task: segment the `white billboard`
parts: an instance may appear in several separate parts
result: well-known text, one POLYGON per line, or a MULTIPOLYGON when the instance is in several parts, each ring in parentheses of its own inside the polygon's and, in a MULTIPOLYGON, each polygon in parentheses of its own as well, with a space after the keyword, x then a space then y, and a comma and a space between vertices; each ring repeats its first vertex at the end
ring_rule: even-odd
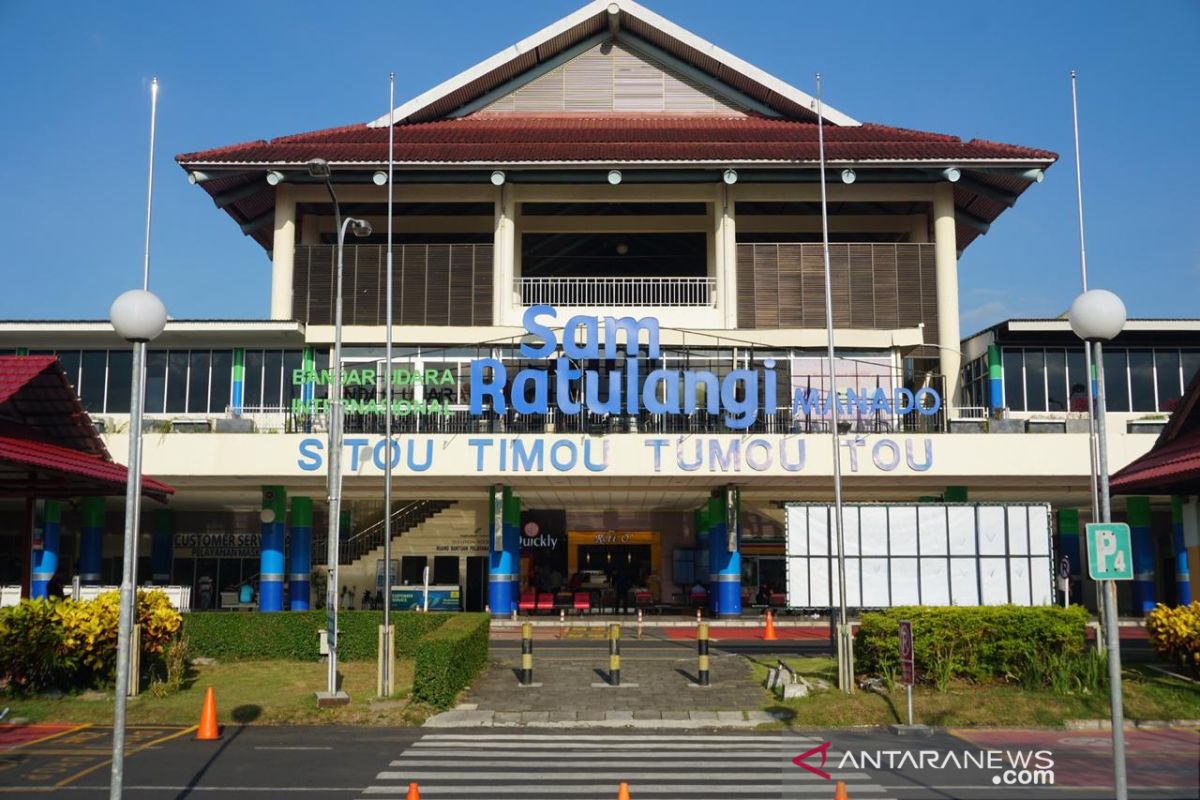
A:
MULTIPOLYGON (((847 605, 859 608, 880 608, 905 605, 1048 605, 1054 602, 1050 512, 1048 504, 843 504, 847 605)), ((832 504, 788 503, 786 513, 788 606, 795 608, 826 608, 840 604, 837 565, 837 539, 832 504)))

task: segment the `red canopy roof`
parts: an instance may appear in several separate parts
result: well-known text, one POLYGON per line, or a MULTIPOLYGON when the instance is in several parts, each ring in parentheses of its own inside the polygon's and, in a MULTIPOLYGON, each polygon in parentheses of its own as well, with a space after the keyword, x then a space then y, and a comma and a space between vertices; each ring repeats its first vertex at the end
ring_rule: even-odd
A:
MULTIPOLYGON (((399 163, 480 163, 498 166, 510 163, 559 162, 688 162, 817 161, 819 157, 817 124, 753 116, 665 115, 478 114, 466 117, 395 126, 395 160, 399 163)), ((826 156, 829 162, 1013 160, 1038 163, 1055 161, 1057 155, 1048 151, 980 140, 962 141, 959 137, 873 124, 857 126, 825 126, 826 156)), ((333 163, 387 163, 388 128, 357 124, 183 154, 176 161, 192 167, 221 164, 300 164, 317 156, 333 163)))
MULTIPOLYGON (((113 460, 55 356, 0 356, 0 496, 26 496, 49 497, 122 494, 126 485, 127 469, 113 460)), ((143 477, 144 494, 162 500, 174 491, 169 485, 143 477)))
POLYGON ((1111 492, 1123 494, 1141 493, 1158 494, 1192 494, 1200 492, 1200 373, 1198 373, 1179 402, 1174 414, 1151 450, 1113 475, 1110 480, 1111 492))
MULTIPOLYGON (((65 447, 35 440, 0 435, 0 494, 45 497, 75 496, 93 494, 113 495, 121 493, 126 485, 128 472, 126 467, 96 455, 65 447)), ((175 491, 171 486, 143 475, 143 494, 162 500, 175 491)))

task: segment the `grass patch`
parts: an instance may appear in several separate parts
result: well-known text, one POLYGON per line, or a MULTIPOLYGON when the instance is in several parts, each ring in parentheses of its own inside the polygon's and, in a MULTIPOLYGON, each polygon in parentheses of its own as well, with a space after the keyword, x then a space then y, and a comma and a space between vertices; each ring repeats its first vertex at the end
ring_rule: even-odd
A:
MULTIPOLYGON (((301 725, 318 724, 412 725, 421 723, 432 709, 409 701, 413 676, 413 661, 404 657, 397 660, 396 673, 397 697, 383 704, 375 700, 376 666, 374 662, 339 662, 344 688, 353 699, 350 705, 337 709, 317 710, 313 692, 326 688, 326 664, 283 661, 247 661, 192 667, 180 691, 157 698, 148 690, 128 702, 128 724, 192 725, 198 722, 205 689, 212 685, 216 694, 219 722, 225 724, 301 725)), ((108 723, 113 719, 112 691, 101 694, 67 695, 59 699, 36 697, 0 701, 11 706, 10 717, 26 717, 32 722, 108 723)))
MULTIPOLYGON (((1065 720, 1109 717, 1108 694, 1058 694, 1048 690, 1032 690, 1005 684, 975 685, 953 680, 944 693, 927 686, 913 687, 914 722, 951 727, 1061 727, 1065 720)), ((775 698, 766 710, 790 713, 787 725, 798 727, 835 727, 888 725, 907 721, 905 687, 897 685, 892 691, 859 691, 847 698, 834 689, 805 698, 784 701, 775 698)), ((1200 685, 1177 679, 1139 665, 1125 668, 1123 680, 1125 716, 1131 720, 1200 718, 1200 685)), ((784 662, 806 677, 819 677, 836 687, 836 661, 831 658, 783 658, 784 662)), ((751 660, 755 678, 761 683, 778 659, 751 660)))

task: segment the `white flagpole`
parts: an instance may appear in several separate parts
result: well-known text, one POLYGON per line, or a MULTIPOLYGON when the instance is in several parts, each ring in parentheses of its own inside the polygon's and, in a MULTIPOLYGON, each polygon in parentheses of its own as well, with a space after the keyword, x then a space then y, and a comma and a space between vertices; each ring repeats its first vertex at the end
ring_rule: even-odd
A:
POLYGON ((831 436, 833 448, 834 502, 835 527, 838 550, 837 554, 839 601, 837 631, 839 688, 846 693, 852 693, 854 689, 852 647, 853 639, 850 635, 847 610, 841 470, 840 465, 840 450, 838 396, 832 312, 831 274, 823 128, 823 112, 820 72, 816 76, 820 182, 825 294, 825 307, 827 342, 827 357, 830 373, 829 397, 831 412, 831 436))
POLYGON ((392 489, 392 386, 393 368, 392 361, 393 339, 393 202, 394 134, 394 71, 389 74, 388 153, 386 224, 386 251, 385 374, 384 386, 386 410, 385 427, 386 453, 385 457, 384 518, 384 607, 383 616, 384 634, 382 639, 385 656, 381 661, 381 694, 389 697, 393 690, 392 663, 393 659, 390 609, 391 587, 392 489))
MULTIPOLYGON (((1098 472, 1098 441, 1095 416, 1096 408, 1093 383, 1093 360, 1090 346, 1084 345, 1085 365, 1085 384, 1088 407, 1091 507, 1091 522, 1100 522, 1098 472)), ((1084 220, 1076 82, 1076 70, 1070 70, 1071 81, 1075 166, 1081 278, 1082 291, 1088 291, 1088 282, 1084 228, 1084 220)), ((1103 619, 1097 628, 1096 645, 1099 652, 1103 653, 1105 648, 1103 619)), ((1096 584, 1098 614, 1103 615, 1102 585, 1096 584)), ((1076 563, 1081 556, 1077 553, 1066 554, 1076 563)))

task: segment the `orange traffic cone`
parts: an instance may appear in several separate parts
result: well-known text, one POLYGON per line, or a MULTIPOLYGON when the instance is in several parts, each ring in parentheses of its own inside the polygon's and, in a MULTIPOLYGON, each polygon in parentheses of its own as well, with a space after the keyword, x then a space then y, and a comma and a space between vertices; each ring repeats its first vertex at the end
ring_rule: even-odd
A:
POLYGON ((414 782, 410 782, 405 800, 420 800, 420 793, 418 783, 414 782))
POLYGON ((778 639, 775 629, 772 612, 769 609, 766 613, 766 625, 763 640, 768 641, 774 641, 778 639))
POLYGON ((619 786, 617 800, 631 800, 628 784, 622 781, 619 786))
POLYGON ((218 740, 220 736, 217 718, 215 695, 213 688, 209 686, 206 692, 202 709, 201 717, 197 732, 196 739, 202 741, 218 740))
POLYGON ((849 800, 849 798, 845 782, 839 780, 836 784, 834 800, 849 800))

